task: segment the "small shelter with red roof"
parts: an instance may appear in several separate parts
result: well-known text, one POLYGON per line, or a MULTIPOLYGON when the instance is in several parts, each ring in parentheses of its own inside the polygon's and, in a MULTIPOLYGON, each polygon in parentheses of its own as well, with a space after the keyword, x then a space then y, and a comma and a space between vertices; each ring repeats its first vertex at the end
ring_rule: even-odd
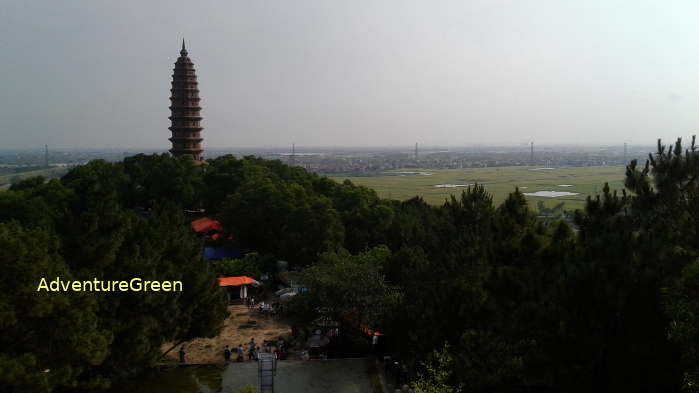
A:
POLYGON ((226 287, 228 291, 228 296, 229 302, 239 299, 244 299, 248 297, 249 287, 256 287, 260 285, 260 283, 252 278, 247 276, 234 276, 232 277, 219 277, 218 279, 220 287, 226 287))
POLYGON ((219 221, 211 219, 207 217, 204 217, 191 222, 191 227, 196 233, 203 234, 215 232, 219 232, 223 231, 223 228, 219 221))

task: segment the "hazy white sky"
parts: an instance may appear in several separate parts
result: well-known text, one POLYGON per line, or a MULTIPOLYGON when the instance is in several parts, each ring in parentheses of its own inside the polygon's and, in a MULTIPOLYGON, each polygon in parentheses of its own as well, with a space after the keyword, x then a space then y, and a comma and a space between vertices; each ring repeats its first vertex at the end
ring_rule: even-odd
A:
POLYGON ((699 120, 699 1, 532 0, 316 1, 223 0, 219 1, 85 0, 0 0, 0 148, 50 146, 61 147, 169 147, 169 92, 172 68, 184 36, 198 75, 201 89, 204 147, 288 146, 293 142, 301 146, 367 146, 390 145, 460 145, 496 143, 628 143, 651 144, 659 137, 669 140, 697 132, 699 120))

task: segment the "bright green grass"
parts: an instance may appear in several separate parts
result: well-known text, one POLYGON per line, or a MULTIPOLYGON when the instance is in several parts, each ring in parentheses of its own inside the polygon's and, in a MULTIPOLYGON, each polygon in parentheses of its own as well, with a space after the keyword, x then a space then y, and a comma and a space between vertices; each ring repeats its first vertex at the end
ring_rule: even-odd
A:
POLYGON ((373 188, 382 197, 403 200, 419 195, 432 204, 442 204, 452 193, 458 197, 464 188, 434 188, 435 184, 467 184, 478 183, 484 185, 487 191, 493 195, 494 203, 498 205, 518 186, 522 192, 551 191, 565 191, 579 193, 579 195, 552 198, 538 197, 527 197, 532 207, 541 199, 548 208, 565 201, 564 209, 571 210, 582 208, 587 196, 601 193, 604 183, 608 182, 612 190, 622 190, 625 168, 621 166, 615 167, 560 167, 553 170, 530 170, 537 167, 502 167, 448 170, 409 169, 390 171, 374 176, 356 177, 334 177, 339 181, 350 179, 353 183, 373 188), (420 171, 433 173, 433 175, 412 175, 398 176, 397 172, 420 171), (573 187, 560 187, 561 184, 569 184, 573 187))

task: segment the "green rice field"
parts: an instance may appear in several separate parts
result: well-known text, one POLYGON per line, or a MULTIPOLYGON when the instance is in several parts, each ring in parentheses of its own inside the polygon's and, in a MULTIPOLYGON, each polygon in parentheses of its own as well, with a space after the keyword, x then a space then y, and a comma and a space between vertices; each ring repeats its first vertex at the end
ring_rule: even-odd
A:
POLYGON ((383 198, 403 200, 419 195, 432 204, 441 204, 452 194, 458 196, 468 185, 477 183, 484 185, 493 196, 494 203, 498 206, 516 186, 524 193, 535 193, 541 191, 551 191, 566 194, 554 197, 526 196, 533 208, 540 199, 548 208, 564 201, 564 209, 571 210, 582 208, 588 195, 595 195, 601 192, 605 182, 609 183, 611 189, 622 190, 625 171, 624 166, 586 167, 568 167, 546 168, 518 166, 512 167, 474 168, 449 170, 407 169, 383 172, 373 176, 333 177, 339 181, 350 179, 353 183, 373 188, 383 198))
POLYGON ((0 173, 0 189, 3 189, 9 187, 13 177, 14 178, 25 179, 36 176, 43 176, 47 178, 55 178, 61 176, 67 172, 67 168, 51 167, 53 168, 44 168, 35 170, 19 172, 20 173, 0 173))

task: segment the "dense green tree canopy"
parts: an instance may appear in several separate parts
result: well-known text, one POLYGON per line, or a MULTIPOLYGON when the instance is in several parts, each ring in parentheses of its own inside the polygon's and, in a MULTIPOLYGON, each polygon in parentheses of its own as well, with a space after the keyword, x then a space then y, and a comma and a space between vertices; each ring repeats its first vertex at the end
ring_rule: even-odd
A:
MULTIPOLYGON (((300 304, 310 310, 322 310, 321 313, 345 325, 362 326, 378 330, 382 328, 387 315, 391 314, 401 301, 401 293, 387 281, 381 272, 382 266, 390 256, 390 251, 384 247, 378 247, 356 255, 351 255, 345 250, 325 253, 320 256, 318 263, 303 270, 300 278, 302 283, 308 287, 311 291, 295 296, 292 302, 300 304)), ((313 318, 318 315, 301 312, 313 318)), ((292 307, 299 307, 293 304, 292 307)))
MULTIPOLYGON (((36 292, 41 279, 57 277, 70 280, 72 274, 60 254, 60 240, 43 229, 26 229, 15 223, 0 224, 0 316, 0 386, 4 390, 11 386, 18 391, 48 391, 55 386, 73 385, 84 369, 102 363, 108 354, 112 336, 108 330, 101 326, 95 312, 98 306, 95 299, 81 294, 36 292)), ((100 380, 81 380, 82 385, 90 385, 100 380)))
POLYGON ((22 181, 7 192, 0 193, 0 282, 0 309, 3 316, 0 323, 0 387, 16 391, 49 391, 55 388, 71 386, 103 386, 112 375, 128 373, 150 365, 160 356, 161 346, 166 342, 216 334, 226 314, 224 298, 215 281, 213 271, 201 258, 201 244, 184 221, 181 207, 163 198, 144 217, 129 206, 131 178, 121 165, 97 160, 72 170, 60 180, 43 181, 36 179, 22 181), (182 281, 183 292, 36 292, 41 279, 52 280, 59 277, 63 280, 128 280, 132 279, 182 281))

